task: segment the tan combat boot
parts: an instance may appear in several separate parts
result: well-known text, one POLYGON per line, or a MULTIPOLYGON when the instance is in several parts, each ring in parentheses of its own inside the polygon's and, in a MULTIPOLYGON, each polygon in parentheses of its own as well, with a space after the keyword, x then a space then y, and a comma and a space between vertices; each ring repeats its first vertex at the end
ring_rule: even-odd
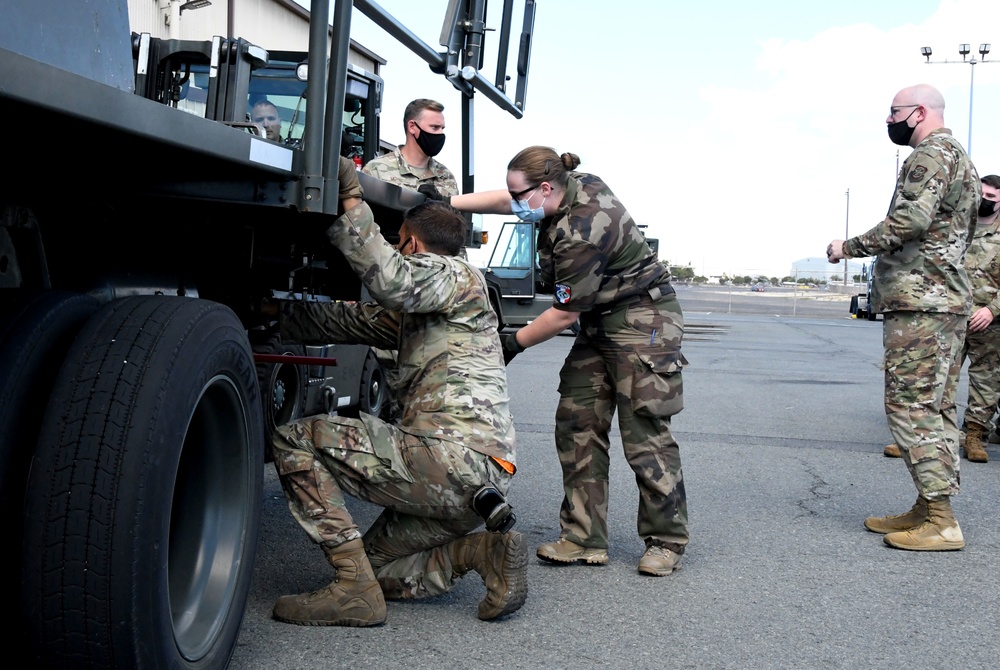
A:
POLYGON ((563 538, 553 542, 540 544, 536 551, 537 557, 550 562, 563 563, 571 563, 580 562, 592 565, 603 565, 608 563, 608 557, 606 549, 583 547, 563 538))
POLYGON ((384 598, 364 549, 362 540, 358 539, 340 545, 328 554, 328 559, 336 571, 336 578, 329 585, 311 593, 278 597, 272 612, 275 619, 292 624, 318 626, 347 626, 358 627, 380 625, 386 620, 386 607, 384 598))
POLYGON ((680 569, 681 555, 665 547, 656 545, 650 545, 641 558, 638 565, 638 572, 642 574, 656 576, 665 576, 670 574, 675 571, 680 569))
POLYGON ((900 448, 894 443, 884 446, 883 452, 884 456, 892 458, 901 458, 900 448))
POLYGON ((966 434, 964 444, 964 450, 965 456, 969 461, 983 463, 988 462, 988 454, 985 449, 982 441, 984 431, 983 427, 975 424, 968 424, 966 427, 966 434))
POLYGON ((885 534, 884 543, 894 548, 917 551, 945 551, 962 549, 965 545, 963 534, 951 508, 950 498, 946 497, 938 500, 927 501, 928 518, 916 528, 885 534))
POLYGON ((487 594, 478 606, 478 617, 483 620, 490 620, 519 610, 527 598, 527 546, 521 533, 513 531, 502 534, 484 531, 462 537, 449 543, 445 548, 452 562, 453 571, 457 577, 474 570, 478 573, 487 589, 487 594))
POLYGON ((927 502, 923 497, 919 496, 911 509, 906 513, 881 517, 868 517, 863 524, 869 531, 882 534, 908 530, 922 524, 927 518, 927 502))

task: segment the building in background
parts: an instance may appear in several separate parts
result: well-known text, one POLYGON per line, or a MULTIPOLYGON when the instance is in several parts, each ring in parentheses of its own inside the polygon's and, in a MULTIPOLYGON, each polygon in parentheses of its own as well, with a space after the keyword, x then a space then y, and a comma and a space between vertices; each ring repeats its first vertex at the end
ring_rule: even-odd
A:
MULTIPOLYGON (((215 36, 242 38, 272 53, 285 52, 304 52, 308 51, 309 11, 293 0, 128 0, 129 24, 132 31, 138 33, 149 33, 153 38, 205 41, 215 36)), ((351 65, 379 80, 386 59, 351 39, 348 60, 351 65)), ((393 150, 394 145, 377 137, 377 154, 393 150)), ((281 101, 276 101, 284 123, 288 123, 292 110, 281 107, 281 101)), ((373 108, 377 116, 381 108, 381 88, 377 87, 377 98, 373 108)), ((380 134, 380 121, 376 118, 374 127, 376 134, 380 134)))
MULTIPOLYGON (((799 280, 810 279, 832 283, 844 283, 844 268, 843 263, 831 264, 826 258, 812 257, 798 260, 793 262, 788 275, 799 280)), ((847 280, 849 284, 855 282, 854 277, 861 275, 868 259, 854 259, 848 262, 848 271, 847 280)))
MULTIPOLYGON (((267 50, 308 51, 308 11, 293 0, 128 0, 130 30, 137 32, 147 32, 157 38, 189 40, 204 40, 216 35, 227 37, 241 37, 267 50)), ((351 40, 349 62, 377 76, 386 61, 365 47, 351 40)))

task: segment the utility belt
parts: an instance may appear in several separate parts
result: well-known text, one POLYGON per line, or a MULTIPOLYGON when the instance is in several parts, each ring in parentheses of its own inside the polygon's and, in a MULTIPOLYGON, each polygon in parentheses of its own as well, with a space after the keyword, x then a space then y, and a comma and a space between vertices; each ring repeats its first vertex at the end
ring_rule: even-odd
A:
POLYGON ((605 316, 621 309, 648 301, 651 303, 656 303, 664 296, 676 294, 670 282, 665 282, 651 287, 645 292, 622 299, 608 306, 602 306, 591 310, 583 314, 581 318, 599 318, 605 316))

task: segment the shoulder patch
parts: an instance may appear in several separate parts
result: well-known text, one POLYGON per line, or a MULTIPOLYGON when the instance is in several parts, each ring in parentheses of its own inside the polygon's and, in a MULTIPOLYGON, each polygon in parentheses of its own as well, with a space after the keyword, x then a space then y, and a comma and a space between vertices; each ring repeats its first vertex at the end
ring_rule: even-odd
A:
POLYGON ((910 172, 908 176, 908 180, 915 183, 923 180, 926 174, 927 170, 926 166, 920 165, 916 165, 910 172))
POLYGON ((560 304, 564 304, 568 303, 571 297, 571 289, 568 285, 562 284, 556 284, 554 295, 556 301, 560 304))

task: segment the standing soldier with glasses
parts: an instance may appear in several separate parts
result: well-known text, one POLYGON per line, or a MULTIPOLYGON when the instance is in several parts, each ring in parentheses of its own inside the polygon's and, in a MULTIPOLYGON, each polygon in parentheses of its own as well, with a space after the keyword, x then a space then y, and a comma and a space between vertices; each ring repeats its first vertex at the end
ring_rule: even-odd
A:
POLYGON ((966 253, 981 195, 979 177, 967 153, 943 123, 944 100, 939 91, 926 84, 901 89, 893 99, 886 122, 890 141, 914 149, 902 167, 886 218, 869 231, 848 240, 833 240, 827 248, 828 261, 835 264, 844 258, 877 255, 872 307, 884 313, 883 332, 885 384, 885 409, 890 430, 919 494, 914 505, 906 513, 865 519, 867 530, 884 535, 884 543, 898 549, 932 551, 961 549, 966 543, 949 501, 959 493, 958 427, 955 400, 972 294, 965 267, 966 253))

